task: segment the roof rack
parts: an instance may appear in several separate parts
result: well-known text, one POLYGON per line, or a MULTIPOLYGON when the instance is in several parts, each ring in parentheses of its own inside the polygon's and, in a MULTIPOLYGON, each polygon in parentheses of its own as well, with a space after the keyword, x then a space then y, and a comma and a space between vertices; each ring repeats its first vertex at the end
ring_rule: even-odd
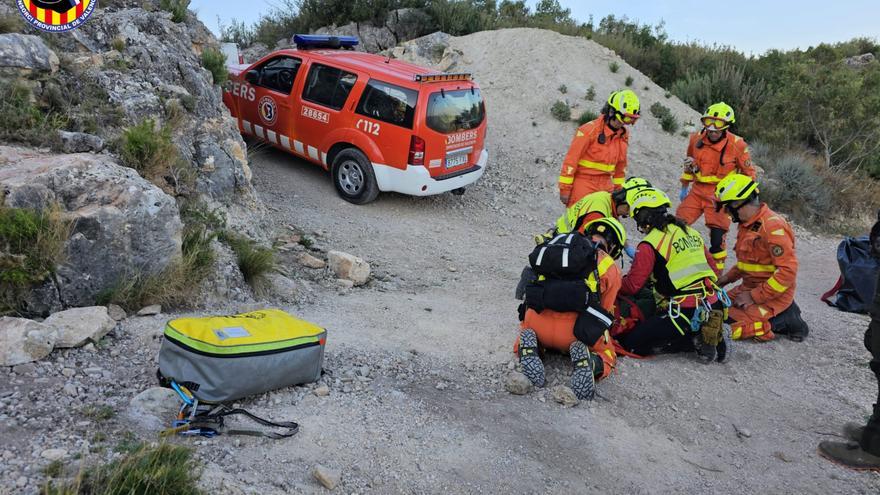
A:
POLYGON ((472 80, 472 74, 468 73, 439 73, 435 74, 418 74, 414 76, 414 82, 434 82, 457 81, 468 81, 472 80))
POLYGON ((297 34, 293 36, 293 42, 297 48, 302 50, 309 49, 351 49, 359 44, 358 38, 353 36, 310 35, 305 35, 297 34))

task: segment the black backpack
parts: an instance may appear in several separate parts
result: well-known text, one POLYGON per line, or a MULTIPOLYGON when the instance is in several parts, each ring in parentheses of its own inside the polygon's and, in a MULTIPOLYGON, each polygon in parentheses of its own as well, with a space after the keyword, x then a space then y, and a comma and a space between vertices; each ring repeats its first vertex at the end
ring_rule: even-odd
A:
POLYGON ((579 278, 583 279, 596 268, 596 260, 597 254, 595 245, 585 236, 576 232, 565 234, 559 234, 536 246, 529 256, 529 262, 531 267, 537 275, 542 275, 548 278, 571 279, 579 278))

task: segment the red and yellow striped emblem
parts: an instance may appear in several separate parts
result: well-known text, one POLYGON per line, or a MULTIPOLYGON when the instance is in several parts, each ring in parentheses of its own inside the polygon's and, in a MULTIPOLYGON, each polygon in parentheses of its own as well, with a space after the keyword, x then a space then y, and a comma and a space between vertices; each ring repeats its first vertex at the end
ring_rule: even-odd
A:
POLYGON ((25 19, 32 25, 44 31, 57 32, 63 32, 80 26, 92 13, 96 5, 96 0, 82 0, 77 4, 66 11, 60 12, 53 10, 40 7, 32 0, 16 0, 20 12, 25 19))

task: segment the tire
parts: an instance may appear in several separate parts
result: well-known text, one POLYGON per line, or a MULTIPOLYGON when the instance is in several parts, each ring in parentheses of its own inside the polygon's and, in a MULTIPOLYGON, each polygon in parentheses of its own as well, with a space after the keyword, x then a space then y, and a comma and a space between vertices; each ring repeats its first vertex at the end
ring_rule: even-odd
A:
POLYGON ((379 193, 378 186, 371 163, 364 153, 355 148, 346 148, 337 154, 332 162, 331 174, 336 190, 343 199, 354 204, 366 204, 375 200, 379 193))

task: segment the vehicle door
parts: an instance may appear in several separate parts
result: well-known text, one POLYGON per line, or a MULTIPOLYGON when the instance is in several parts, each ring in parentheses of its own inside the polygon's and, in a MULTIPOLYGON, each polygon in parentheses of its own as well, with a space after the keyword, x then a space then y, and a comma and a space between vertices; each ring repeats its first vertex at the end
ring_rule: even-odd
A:
POLYGON ((299 112, 300 105, 297 98, 291 96, 303 59, 286 55, 279 55, 262 63, 254 69, 249 70, 245 75, 247 82, 252 85, 254 90, 247 96, 250 101, 243 104, 244 131, 273 144, 291 151, 296 116, 299 112))
POLYGON ((347 107, 350 95, 358 78, 357 74, 321 63, 313 62, 310 66, 304 82, 302 94, 302 105, 296 121, 297 137, 294 143, 296 152, 326 166, 326 150, 319 150, 318 147, 326 133, 333 129, 353 127, 353 112, 347 107))
POLYGON ((377 143, 387 164, 402 169, 406 168, 418 96, 417 90, 400 86, 370 78, 360 97, 355 112, 355 128, 377 143))

